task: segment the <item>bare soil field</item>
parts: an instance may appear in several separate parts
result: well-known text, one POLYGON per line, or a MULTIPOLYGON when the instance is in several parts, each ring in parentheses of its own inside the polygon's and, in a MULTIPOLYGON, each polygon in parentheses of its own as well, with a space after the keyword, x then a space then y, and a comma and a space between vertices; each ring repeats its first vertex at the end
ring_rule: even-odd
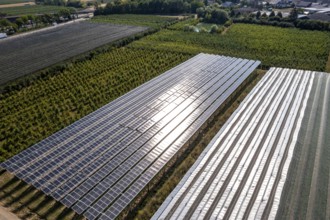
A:
POLYGON ((0 204, 0 220, 19 220, 19 218, 14 214, 4 207, 3 208, 0 204))
POLYGON ((53 28, 39 31, 21 36, 10 37, 0 41, 0 45, 1 49, 0 54, 0 84, 3 84, 14 79, 36 71, 65 60, 103 45, 135 34, 147 30, 147 27, 137 27, 120 25, 106 24, 100 23, 96 24, 85 21, 73 22, 71 24, 60 26, 53 28))

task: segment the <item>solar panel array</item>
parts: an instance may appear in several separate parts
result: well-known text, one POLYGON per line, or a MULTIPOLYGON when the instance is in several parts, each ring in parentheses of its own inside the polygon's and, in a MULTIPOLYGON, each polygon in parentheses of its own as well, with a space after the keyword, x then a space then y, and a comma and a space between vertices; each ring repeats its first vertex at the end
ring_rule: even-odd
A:
POLYGON ((137 88, 47 138, 1 164, 1 166, 21 179, 41 190, 88 219, 112 219, 116 218, 178 151, 198 130, 219 107, 242 83, 255 69, 261 62, 207 54, 200 54, 194 57, 137 88))
MULTIPOLYGON (((305 141, 297 138, 301 130, 307 130, 307 123, 303 123, 303 118, 310 113, 306 113, 307 106, 313 106, 313 99, 321 99, 325 104, 330 90, 330 75, 325 73, 277 68, 271 68, 254 89, 253 89, 203 152, 196 162, 164 202, 152 219, 268 219, 275 219, 285 181, 288 174, 289 167, 296 144, 305 141), (317 86, 320 90, 321 86, 324 88, 323 95, 311 95, 317 86)), ((315 140, 311 146, 315 149, 315 140)), ((315 137, 321 136, 322 132, 315 137)))

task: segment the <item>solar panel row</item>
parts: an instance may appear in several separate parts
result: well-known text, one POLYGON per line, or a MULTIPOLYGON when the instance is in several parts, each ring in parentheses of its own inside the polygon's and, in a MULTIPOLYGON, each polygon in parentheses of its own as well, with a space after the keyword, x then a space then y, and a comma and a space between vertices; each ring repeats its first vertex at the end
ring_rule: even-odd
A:
POLYGON ((170 70, 119 98, 71 125, 1 164, 1 166, 74 210, 90 219, 114 219, 131 202, 189 139, 207 120, 244 80, 245 80, 261 62, 213 55, 200 54, 170 70))
MULTIPOLYGON (((295 145, 299 142, 298 137, 300 130, 307 130, 306 125, 302 123, 303 117, 310 118, 306 113, 306 106, 313 104, 314 95, 310 95, 313 87, 324 86, 330 82, 329 74, 306 71, 277 68, 271 68, 255 88, 249 94, 207 147, 193 166, 165 201, 153 217, 153 219, 262 219, 275 218, 292 155, 295 145)), ((326 96, 320 99, 324 100, 326 96)))

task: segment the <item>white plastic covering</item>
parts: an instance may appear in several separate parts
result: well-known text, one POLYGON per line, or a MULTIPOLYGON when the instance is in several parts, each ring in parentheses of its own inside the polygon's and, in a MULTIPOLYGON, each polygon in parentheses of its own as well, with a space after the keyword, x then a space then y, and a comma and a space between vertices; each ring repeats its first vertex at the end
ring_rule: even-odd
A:
POLYGON ((220 219, 227 217, 231 219, 241 219, 245 216, 249 219, 262 219, 264 215, 271 219, 275 219, 285 181, 305 112, 315 78, 321 73, 291 69, 271 68, 245 99, 203 152, 196 162, 154 215, 152 219, 201 219, 205 218, 220 219))

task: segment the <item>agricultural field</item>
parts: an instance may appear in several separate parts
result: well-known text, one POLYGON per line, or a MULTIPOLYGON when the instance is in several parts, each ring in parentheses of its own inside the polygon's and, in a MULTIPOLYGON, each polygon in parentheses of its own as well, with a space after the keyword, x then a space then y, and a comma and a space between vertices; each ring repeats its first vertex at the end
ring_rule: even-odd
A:
POLYGON ((204 54, 200 54, 194 57, 133 90, 69 126, 1 164, 0 166, 26 182, 34 186, 89 219, 115 219, 154 178, 199 129, 206 123, 209 118, 254 71, 260 65, 258 61, 204 54))
POLYGON ((177 22, 177 18, 173 16, 173 17, 170 16, 166 17, 164 16, 146 15, 122 14, 112 14, 114 15, 98 16, 95 17, 91 20, 95 22, 99 22, 103 23, 106 22, 115 24, 126 25, 139 26, 143 26, 152 28, 157 29, 168 26, 173 23, 177 22))
MULTIPOLYGON (((330 36, 328 32, 309 31, 243 24, 234 24, 222 35, 217 34, 182 32, 183 26, 187 24, 206 26, 202 24, 193 23, 189 20, 179 22, 174 18, 145 15, 112 15, 93 18, 91 24, 107 25, 119 27, 124 24, 148 27, 160 31, 156 33, 135 41, 127 46, 117 49, 104 46, 83 57, 77 57, 58 66, 41 71, 37 78, 29 79, 24 84, 20 83, 11 87, 10 82, 0 95, 0 163, 75 122, 129 91, 199 53, 204 52, 234 56, 250 59, 258 59, 262 61, 262 67, 267 68, 273 65, 296 68, 324 71, 329 58, 330 36), (171 22, 176 24, 168 26, 171 22)), ((320 166, 318 162, 326 164, 329 159, 326 147, 313 148, 297 143, 291 167, 288 176, 294 182, 294 186, 286 184, 276 176, 272 191, 273 204, 266 204, 265 214, 275 218, 274 211, 269 209, 276 203, 278 208, 277 218, 282 219, 288 217, 301 219, 305 217, 326 218, 330 216, 327 201, 330 201, 328 183, 330 166, 320 166), (274 192, 275 186, 284 185, 282 201, 291 201, 289 205, 283 202, 278 206, 280 196, 274 192), (314 200, 319 205, 315 209, 314 200), (307 169, 307 176, 303 175, 307 169), (323 180, 321 176, 328 176, 323 180)), ((33 207, 41 218, 51 218, 56 215, 60 219, 77 219, 72 209, 68 209, 40 191, 14 177, 7 182, 7 172, 0 171, 0 203, 6 198, 6 204, 21 203, 21 198, 33 207), (18 188, 25 188, 14 195, 16 201, 11 201, 10 192, 14 192, 18 188), (1 179, 4 175, 6 179, 3 187, 1 179), (36 202, 31 202, 34 197, 41 198, 36 202), (24 196, 28 191, 29 200, 24 196), (55 209, 55 214, 50 214, 55 209), (5 188, 7 192, 1 192, 5 188), (45 206, 40 204, 46 202, 45 206)), ((27 66, 40 62, 38 67, 45 62, 45 68, 50 65, 53 58, 45 59, 40 58, 54 55, 43 47, 43 51, 26 53, 29 60, 24 61, 27 66), (37 54, 37 58, 32 57, 37 54)), ((59 49, 70 48, 73 41, 77 44, 71 48, 78 49, 77 29, 74 34, 70 32, 63 32, 72 39, 68 44, 57 45, 58 38, 50 44, 59 49)), ((305 114, 302 124, 308 124, 316 114, 323 115, 321 106, 327 101, 320 100, 313 111, 307 107, 306 111, 314 112, 313 117, 305 114)), ((312 143, 319 142, 318 135, 324 117, 311 125, 315 132, 308 138, 312 143)), ((9 63, 14 59, 7 58, 8 73, 19 74, 13 78, 20 77, 22 72, 16 71, 9 63)), ((233 180, 228 179, 221 191, 227 193, 233 180)), ((248 203, 249 214, 253 212, 254 203, 245 199, 244 204, 248 203)), ((253 193, 253 201, 263 207, 264 203, 259 201, 259 195, 253 193)), ((228 216, 234 215, 236 208, 231 201, 228 216)), ((323 84, 319 86, 324 92, 327 87, 325 79, 323 84)), ((93 216, 95 207, 90 206, 87 210, 93 216)), ((92 32, 87 27, 88 35, 82 34, 86 40, 92 32)), ((309 130, 301 127, 300 140, 304 129, 306 134, 309 130)), ((239 201, 237 195, 232 195, 233 201, 239 201)), ((311 105, 313 99, 311 95, 307 102, 311 105)), ((198 198, 194 203, 193 208, 198 206, 198 198)), ((3 59, 0 52, 0 67, 3 59)), ((295 71, 298 76, 303 71, 295 71)), ((322 143, 330 143, 325 138, 322 143)), ((311 94, 316 90, 313 85, 311 94)), ((279 150, 273 147, 275 154, 279 150)), ((87 45, 81 40, 80 45, 87 45)), ((319 93, 318 97, 326 97, 319 93)), ((257 148, 258 152, 265 150, 257 148)), ((212 204, 211 211, 216 206, 212 204)), ((249 96, 256 96, 255 88, 254 94, 249 96)), ((323 133, 323 137, 330 136, 323 133)), ((267 190, 273 185, 269 184, 267 190)), ((98 38, 100 34, 95 33, 98 38)), ((267 171, 262 171, 262 175, 267 171)))
POLYGON ((34 81, 31 85, 15 91, 0 94, 0 135, 0 161, 7 159, 77 120, 123 94, 187 59, 192 56, 182 53, 171 53, 163 51, 157 51, 150 49, 144 49, 122 48, 94 56, 92 59, 70 65, 66 68, 53 75, 34 81))
POLYGON ((168 27, 167 29, 172 30, 182 31, 185 25, 196 25, 200 22, 196 19, 192 18, 188 18, 188 19, 183 20, 175 24, 168 27))
POLYGON ((16 16, 27 15, 44 14, 57 13, 61 10, 71 8, 69 7, 59 6, 39 5, 25 5, 27 6, 12 7, 0 8, 0 13, 5 14, 8 16, 16 16))
POLYGON ((79 21, 44 29, 27 34, 10 37, 1 41, 0 44, 1 49, 0 54, 0 77, 1 75, 0 84, 3 84, 9 81, 52 65, 106 44, 147 30, 147 27, 137 27, 106 24, 99 23, 99 24, 92 23, 85 21, 79 21), (21 41, 23 37, 25 41, 21 41))
MULTIPOLYGON (((209 32, 211 28, 214 24, 208 23, 199 22, 197 19, 191 18, 189 18, 182 21, 168 27, 169 30, 173 30, 182 31, 186 25, 190 26, 194 26, 200 31, 202 28, 209 32)), ((218 25, 216 26, 221 27, 221 25, 218 25)))
MULTIPOLYGON (((179 30, 163 30, 155 34, 149 36, 141 40, 135 42, 130 46, 139 48, 150 47, 160 50, 179 51, 195 54, 202 52, 212 53, 245 58, 250 59, 259 59, 264 67, 277 66, 311 70, 324 71, 329 54, 330 48, 330 33, 317 31, 309 31, 290 28, 284 28, 245 24, 233 24, 225 34, 221 35, 205 33, 184 32, 179 30)), ((181 22, 174 25, 179 26, 181 22)))
POLYGON ((209 144, 189 171, 168 197, 152 219, 275 219, 328 219, 330 211, 329 171, 329 154, 328 147, 330 143, 329 133, 330 81, 330 75, 325 73, 277 68, 271 68, 259 83, 249 94, 215 137, 209 144), (292 160, 300 161, 292 164, 289 170, 289 165, 292 160), (307 149, 311 155, 307 152, 299 154, 307 149))
POLYGON ((90 2, 96 2, 104 4, 111 2, 111 0, 80 0, 83 2, 87 2, 85 3, 90 2))
POLYGON ((302 123, 304 127, 299 134, 293 159, 289 169, 288 178, 284 188, 280 202, 279 210, 275 219, 330 219, 330 148, 330 83, 330 75, 320 74, 315 79, 309 100, 307 104, 306 111, 302 123))
POLYGON ((33 1, 34 0, 0 0, 0 5, 11 4, 21 3, 25 3, 33 1))

